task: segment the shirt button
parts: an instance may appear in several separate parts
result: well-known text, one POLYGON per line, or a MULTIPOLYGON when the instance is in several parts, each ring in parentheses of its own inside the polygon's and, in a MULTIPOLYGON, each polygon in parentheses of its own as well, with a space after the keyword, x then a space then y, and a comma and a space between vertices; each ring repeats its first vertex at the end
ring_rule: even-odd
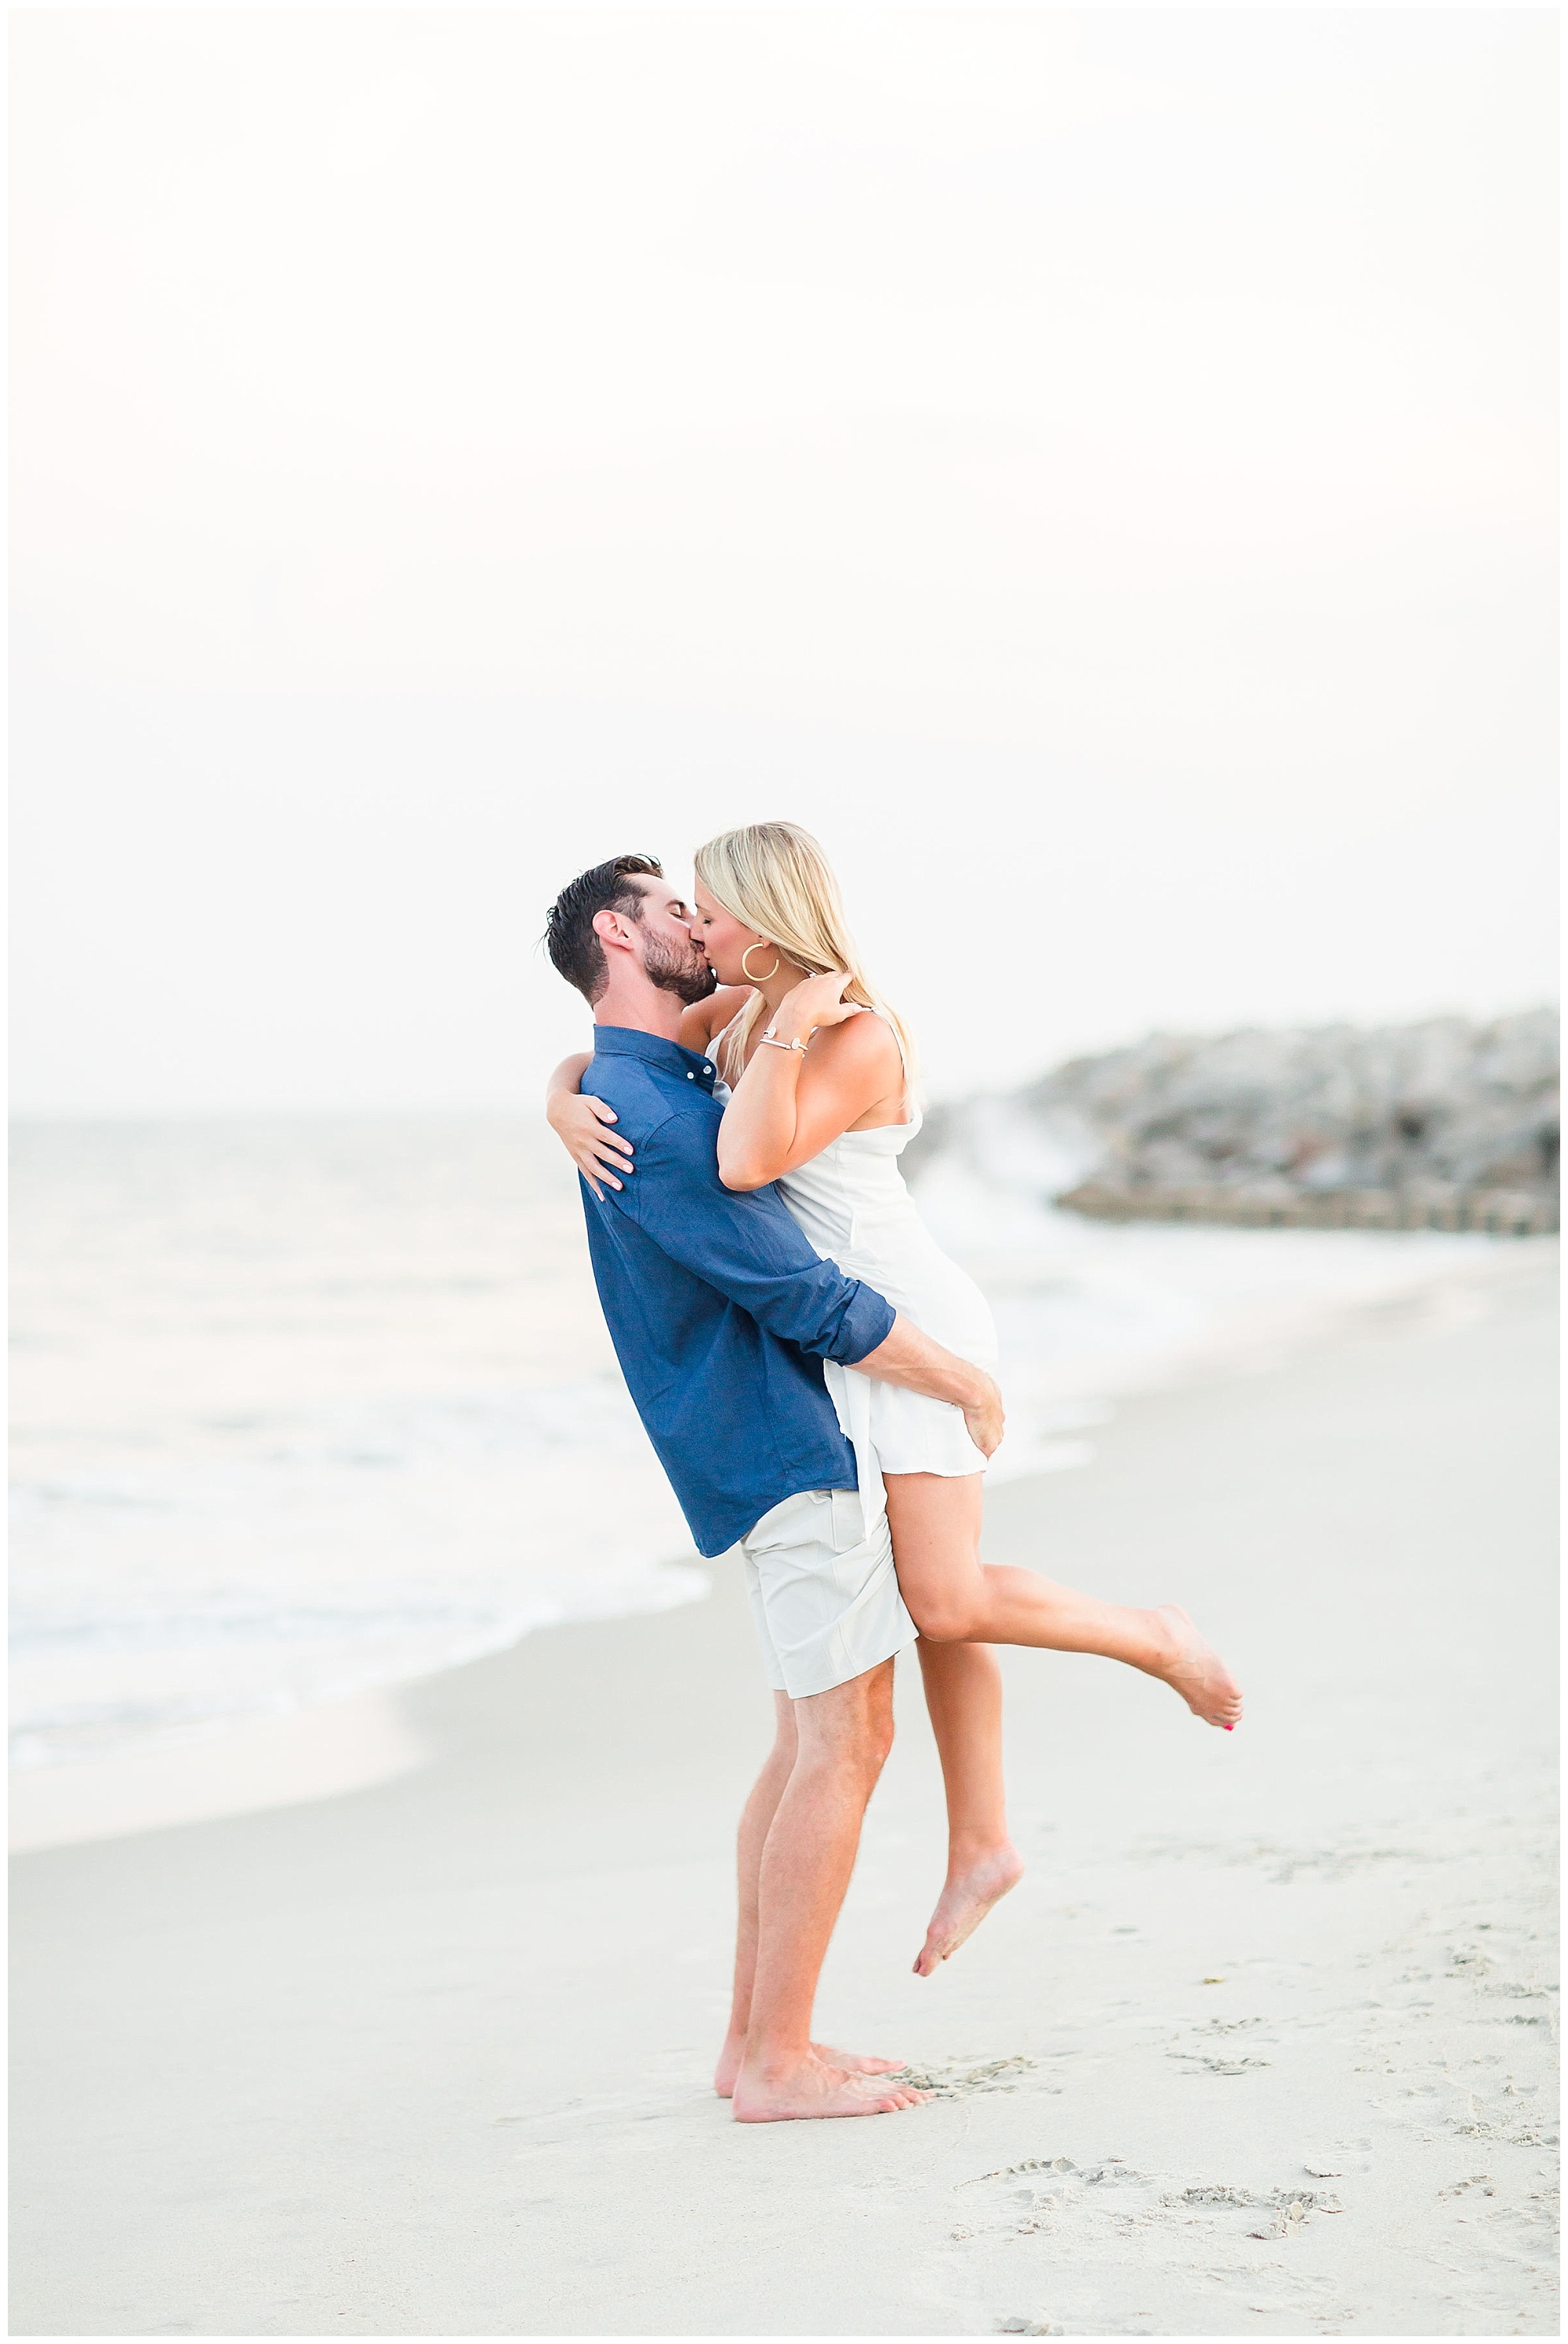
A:
POLYGON ((691 1070, 687 1070, 686 1079, 694 1079, 694 1073, 691 1070))

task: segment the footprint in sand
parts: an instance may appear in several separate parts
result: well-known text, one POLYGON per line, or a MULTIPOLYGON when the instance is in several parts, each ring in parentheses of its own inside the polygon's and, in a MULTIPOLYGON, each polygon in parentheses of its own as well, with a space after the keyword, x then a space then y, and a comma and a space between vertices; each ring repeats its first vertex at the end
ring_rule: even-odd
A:
POLYGON ((966 2067, 954 2063, 941 2063, 928 2069, 907 2068, 898 2078, 937 2097, 955 2098, 986 2092, 1009 2092, 1021 2088, 1025 2076, 1040 2064, 1019 2055, 966 2067))

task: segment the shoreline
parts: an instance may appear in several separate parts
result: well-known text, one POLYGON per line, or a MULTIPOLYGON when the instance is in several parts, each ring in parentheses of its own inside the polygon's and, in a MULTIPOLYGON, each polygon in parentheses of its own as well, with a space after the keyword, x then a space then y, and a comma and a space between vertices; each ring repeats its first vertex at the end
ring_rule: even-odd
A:
POLYGON ((989 1551, 1133 1601, 1184 1601, 1248 1686, 1249 1719, 1235 1737, 1206 1732, 1161 1686, 1069 1655, 1004 1653, 1014 1829, 1028 1874, 936 1980, 908 1975, 942 1869, 941 1793, 913 1667, 899 1671, 899 1732, 823 1983, 824 2036, 909 2058, 939 2096, 913 2114, 852 2124, 735 2127, 709 2085, 727 1994, 732 1830, 770 1724, 740 1581, 719 1567, 707 1600, 656 1615, 537 1632, 509 1652, 396 1692, 423 1764, 348 1796, 25 1855, 13 1867, 18 1995, 15 2331, 35 2334, 1554 2334, 1544 2195, 1551 2187, 1552 1281, 1539 1258, 1480 1289, 1468 1313, 1384 1312, 1280 1361, 1122 1402, 1084 1470, 1003 1484, 990 1503, 989 1551))
MULTIPOLYGON (((429 1753, 400 1697, 458 1674, 474 1661, 499 1657, 562 1623, 549 1621, 489 1648, 334 1700, 218 1722, 105 1757, 14 1768, 9 1776, 8 1846, 20 1854, 327 1799, 396 1779, 427 1763, 429 1753)), ((1168 1393, 1195 1391, 1303 1356, 1366 1327, 1428 1318, 1455 1321, 1485 1304, 1486 1293, 1555 1261, 1556 1252, 1504 1244, 1421 1258, 1410 1276, 1367 1293, 1305 1294, 1271 1301, 1250 1316, 1239 1312, 1160 1351, 1087 1364, 1081 1402, 1098 1441, 1101 1427, 1125 1407, 1168 1393)), ((1093 1458, 1076 1424, 1067 1439, 1052 1430, 1032 1442, 1027 1430, 1015 1430, 995 1463, 990 1489, 1085 1466, 1093 1458)), ((654 1567, 660 1578, 710 1576, 724 1563, 705 1563, 690 1551, 661 1558, 654 1567)), ((603 1617, 633 1620, 703 1599, 667 1591, 662 1600, 608 1615, 585 1611, 578 1625, 603 1617)))
POLYGON ((255 1717, 162 1744, 97 1760, 14 1770, 9 1780, 8 1846, 13 1854, 111 1839, 329 1799, 392 1781, 425 1763, 429 1754, 395 1696, 400 1688, 386 1686, 345 1700, 275 1715, 255 1717))

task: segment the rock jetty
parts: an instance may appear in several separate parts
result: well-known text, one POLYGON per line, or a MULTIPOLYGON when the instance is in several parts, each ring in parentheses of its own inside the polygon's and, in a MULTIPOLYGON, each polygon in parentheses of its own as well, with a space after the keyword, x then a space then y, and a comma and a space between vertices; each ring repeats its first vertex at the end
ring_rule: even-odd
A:
POLYGON ((1070 1061, 1009 1096, 936 1109, 918 1140, 916 1168, 939 1152, 956 1151, 985 1173, 1006 1146, 1015 1177, 1019 1159, 1038 1166, 1041 1197, 1087 1215, 1264 1224, 1469 1228, 1532 1235, 1558 1228, 1558 1016, 1545 1007, 1482 1024, 1448 1016, 1397 1027, 1238 1031, 1213 1037, 1155 1034, 1130 1046, 1070 1061))

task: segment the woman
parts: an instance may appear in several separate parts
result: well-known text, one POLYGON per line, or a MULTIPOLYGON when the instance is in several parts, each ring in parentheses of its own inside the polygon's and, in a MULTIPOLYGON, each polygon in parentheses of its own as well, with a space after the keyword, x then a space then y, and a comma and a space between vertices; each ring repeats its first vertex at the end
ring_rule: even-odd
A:
MULTIPOLYGON (((939 1343, 992 1370, 996 1358, 994 1323, 978 1287, 934 1244, 899 1175, 898 1157, 921 1123, 911 1104, 911 1044, 899 1018, 868 983, 849 933, 835 876, 815 840, 794 824, 773 822, 723 834, 697 851, 692 928, 718 979, 718 990, 683 1013, 680 1040, 713 1061, 723 1114, 718 1137, 719 1172, 727 1187, 746 1191, 773 1181, 816 1251, 870 1285, 939 1343)), ((1024 1869, 1007 1833, 1001 1750, 1001 1677, 990 1644, 1005 1642, 1114 1657, 1170 1683, 1199 1718, 1229 1732, 1242 1714, 1239 1690, 1178 1606, 1140 1609, 1104 1603, 1021 1569, 984 1565, 979 1555, 985 1459, 969 1439, 960 1409, 827 1362, 824 1371, 845 1432, 881 1466, 899 1585, 916 1628, 925 1692, 943 1768, 949 1823, 948 1875, 914 1970, 927 1976, 963 1943, 1024 1869)), ((585 1177, 618 1187, 632 1157, 607 1106, 578 1090, 588 1056, 567 1058, 551 1077, 546 1114, 585 1177)))

